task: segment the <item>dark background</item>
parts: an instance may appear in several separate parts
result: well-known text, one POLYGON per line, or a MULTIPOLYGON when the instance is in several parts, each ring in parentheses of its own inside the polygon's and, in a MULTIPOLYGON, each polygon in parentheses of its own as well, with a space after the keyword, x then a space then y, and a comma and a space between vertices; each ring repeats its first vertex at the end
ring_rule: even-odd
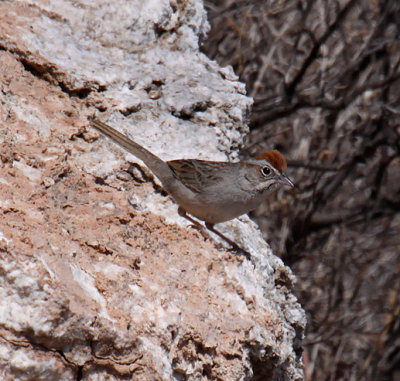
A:
POLYGON ((304 349, 306 380, 400 380, 400 37, 400 1, 364 0, 308 0, 244 1, 205 1, 212 28, 202 50, 222 65, 232 65, 255 102, 250 119, 251 132, 242 153, 243 158, 274 148, 279 149, 289 160, 289 177, 297 184, 294 191, 280 190, 253 214, 274 251, 291 267, 298 278, 296 292, 307 313, 308 323, 304 349))

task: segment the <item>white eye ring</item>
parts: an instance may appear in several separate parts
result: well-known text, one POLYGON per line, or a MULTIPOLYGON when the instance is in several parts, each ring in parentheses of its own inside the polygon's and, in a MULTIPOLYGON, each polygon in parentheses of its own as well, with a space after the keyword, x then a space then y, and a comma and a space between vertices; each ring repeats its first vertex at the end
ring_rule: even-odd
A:
POLYGON ((271 169, 269 167, 265 166, 266 167, 261 168, 261 170, 260 170, 263 176, 267 177, 271 175, 271 169))

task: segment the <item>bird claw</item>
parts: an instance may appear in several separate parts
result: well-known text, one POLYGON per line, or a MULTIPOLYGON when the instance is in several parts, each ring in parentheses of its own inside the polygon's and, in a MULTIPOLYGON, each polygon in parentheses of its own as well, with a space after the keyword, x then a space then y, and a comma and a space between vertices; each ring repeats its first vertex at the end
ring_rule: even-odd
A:
MULTIPOLYGON (((179 215, 189 220, 192 224, 191 226, 198 231, 202 235, 205 240, 211 240, 211 236, 206 229, 207 229, 215 234, 230 245, 229 251, 233 251, 237 254, 243 254, 247 259, 251 260, 251 254, 239 246, 234 242, 219 231, 214 229, 214 225, 209 223, 205 223, 205 227, 201 224, 188 215, 185 210, 180 207, 179 206, 178 211, 179 215)), ((219 246, 222 247, 224 246, 219 246)))
POLYGON ((204 239, 206 240, 210 240, 211 238, 210 234, 207 231, 202 225, 198 224, 191 224, 190 226, 199 232, 204 239))

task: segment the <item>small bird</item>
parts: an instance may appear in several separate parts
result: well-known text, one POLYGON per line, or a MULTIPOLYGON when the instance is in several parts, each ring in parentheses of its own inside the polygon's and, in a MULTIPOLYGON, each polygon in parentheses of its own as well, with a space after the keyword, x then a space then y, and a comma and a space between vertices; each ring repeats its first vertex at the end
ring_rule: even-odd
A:
POLYGON ((172 197, 179 206, 178 213, 190 221, 206 237, 204 228, 200 223, 192 218, 188 213, 200 220, 204 221, 207 228, 229 243, 233 249, 247 253, 225 235, 214 229, 215 224, 233 219, 254 209, 263 202, 277 185, 295 186, 286 175, 287 164, 283 155, 276 150, 263 152, 253 160, 238 162, 224 162, 193 159, 184 159, 164 161, 140 145, 110 126, 98 120, 92 120, 91 125, 118 144, 143 161, 162 183, 163 187, 172 197))

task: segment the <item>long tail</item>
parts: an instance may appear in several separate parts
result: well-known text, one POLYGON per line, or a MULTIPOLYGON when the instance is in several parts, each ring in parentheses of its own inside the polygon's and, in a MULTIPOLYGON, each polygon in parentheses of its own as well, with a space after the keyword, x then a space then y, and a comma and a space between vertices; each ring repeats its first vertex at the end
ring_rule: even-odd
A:
POLYGON ((143 161, 162 182, 169 180, 172 175, 171 171, 168 164, 146 149, 118 131, 110 126, 98 120, 91 120, 91 125, 98 130, 131 153, 143 161))

